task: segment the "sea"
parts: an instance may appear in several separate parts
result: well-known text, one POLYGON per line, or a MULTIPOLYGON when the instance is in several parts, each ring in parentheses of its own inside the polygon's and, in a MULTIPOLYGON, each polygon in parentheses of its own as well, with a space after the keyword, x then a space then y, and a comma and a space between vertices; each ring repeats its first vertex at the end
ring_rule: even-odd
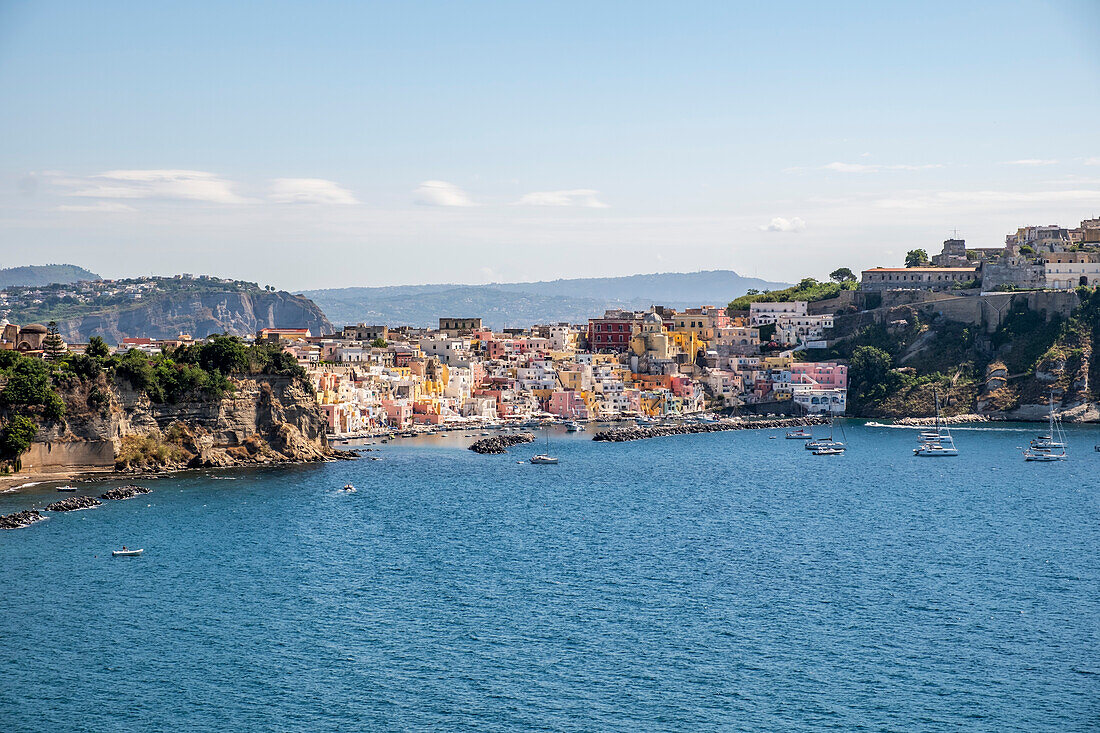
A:
MULTIPOLYGON (((154 493, 50 518, 25 529, 0 532, 0 731, 1095 731, 1100 729, 1100 481, 1100 428, 1068 427, 1069 459, 1060 463, 1024 463, 1020 450, 1042 425, 1002 423, 955 428, 959 457, 914 458, 917 431, 847 420, 836 431, 849 447, 843 456, 817 456, 775 430, 720 432, 613 444, 555 430, 546 436, 558 466, 526 463, 545 443, 515 446, 505 455, 479 455, 465 449, 477 436, 452 434, 371 444, 360 460, 279 468, 200 471, 143 481, 154 493), (120 546, 145 549, 141 558, 111 557, 120 546)), ((65 496, 44 483, 0 495, 0 514, 41 505, 65 496)), ((125 480, 83 485, 79 493, 96 495, 125 480)))

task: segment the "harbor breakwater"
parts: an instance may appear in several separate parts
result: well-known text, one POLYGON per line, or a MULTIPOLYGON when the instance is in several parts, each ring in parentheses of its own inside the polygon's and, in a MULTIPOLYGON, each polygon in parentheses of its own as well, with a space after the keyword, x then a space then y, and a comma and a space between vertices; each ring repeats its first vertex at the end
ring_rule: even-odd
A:
POLYGON ((482 439, 475 442, 469 446, 469 450, 473 451, 480 454, 505 454, 507 448, 516 445, 533 442, 535 439, 533 434, 529 433, 523 433, 514 435, 501 435, 482 439))
POLYGON ((808 416, 806 417, 757 420, 735 420, 712 423, 703 423, 649 427, 631 427, 614 429, 598 433, 591 440, 599 442, 622 442, 677 435, 753 429, 782 429, 827 424, 828 419, 822 416, 808 416))

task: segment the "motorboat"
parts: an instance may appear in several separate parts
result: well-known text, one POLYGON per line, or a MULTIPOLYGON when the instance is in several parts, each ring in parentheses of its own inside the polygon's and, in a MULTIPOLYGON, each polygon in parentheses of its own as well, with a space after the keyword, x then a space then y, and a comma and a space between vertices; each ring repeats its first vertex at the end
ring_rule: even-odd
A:
POLYGON ((792 431, 787 431, 786 435, 786 439, 797 440, 809 440, 813 438, 812 432, 807 431, 803 428, 799 428, 798 430, 792 431))
POLYGON ((78 490, 77 487, 70 484, 65 485, 56 487, 56 491, 61 492, 74 492, 78 490))
POLYGON ((139 556, 143 553, 144 549, 129 549, 124 546, 121 550, 116 550, 112 551, 112 556, 117 557, 132 557, 139 556))
POLYGON ((818 448, 813 451, 813 455, 840 455, 845 453, 845 448, 842 444, 838 444, 818 448))
POLYGON ((343 487, 342 491, 350 493, 356 492, 356 488, 351 484, 349 483, 343 487))
POLYGON ((1068 456, 1063 452, 1055 452, 1049 449, 1029 449, 1024 452, 1025 461, 1032 462, 1051 462, 1065 460, 1068 456))
POLYGON ((579 432, 583 429, 580 424, 573 420, 570 420, 565 423, 565 427, 567 432, 579 432))

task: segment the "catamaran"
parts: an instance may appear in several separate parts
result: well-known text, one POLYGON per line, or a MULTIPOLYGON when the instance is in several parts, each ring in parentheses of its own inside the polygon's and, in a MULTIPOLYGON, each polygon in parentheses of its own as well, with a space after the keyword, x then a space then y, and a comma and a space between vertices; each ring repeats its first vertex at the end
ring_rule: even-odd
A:
POLYGON ((1056 419, 1054 409, 1054 393, 1052 389, 1050 396, 1049 405, 1049 425, 1048 434, 1039 436, 1030 441, 1030 447, 1024 451, 1025 461, 1034 462, 1051 462, 1063 460, 1067 458, 1065 438, 1059 423, 1056 419))
POLYGON ((958 456, 958 451, 955 446, 949 429, 945 423, 941 425, 942 415, 938 395, 934 390, 935 414, 935 429, 931 431, 922 431, 920 435, 919 444, 914 450, 914 455, 923 457, 958 456))

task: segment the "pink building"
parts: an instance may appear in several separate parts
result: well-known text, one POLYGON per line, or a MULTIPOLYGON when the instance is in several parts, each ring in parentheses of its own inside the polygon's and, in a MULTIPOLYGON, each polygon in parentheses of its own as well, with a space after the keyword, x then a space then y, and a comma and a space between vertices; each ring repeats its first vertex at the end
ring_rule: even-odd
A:
POLYGON ((389 400, 383 400, 382 405, 386 412, 388 422, 399 429, 403 429, 409 424, 412 419, 413 413, 412 407, 407 401, 389 400))
POLYGON ((550 397, 548 405, 548 412, 562 418, 588 419, 587 406, 580 394, 574 391, 566 391, 562 390, 553 392, 550 397))
POLYGON ((843 389, 847 388, 848 366, 832 362, 795 362, 790 366, 791 380, 794 384, 812 382, 823 387, 843 389))
POLYGON ((693 396, 695 387, 693 381, 688 377, 680 375, 673 375, 670 380, 670 390, 675 396, 689 398, 693 396))

